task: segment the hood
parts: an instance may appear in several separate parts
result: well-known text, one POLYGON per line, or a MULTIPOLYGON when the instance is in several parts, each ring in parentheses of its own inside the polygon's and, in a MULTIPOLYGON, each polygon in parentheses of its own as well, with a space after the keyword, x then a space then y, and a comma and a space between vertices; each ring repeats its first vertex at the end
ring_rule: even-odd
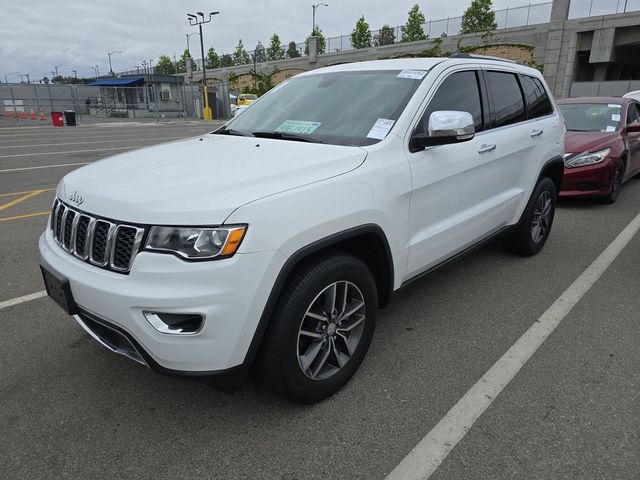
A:
POLYGON ((83 211, 121 221, 145 224, 201 225, 221 224, 237 207, 260 198, 343 174, 358 167, 366 157, 366 152, 361 148, 259 138, 207 134, 203 136, 131 151, 98 161, 69 173, 59 184, 57 191, 58 197, 83 211))
POLYGON ((587 151, 596 151, 606 148, 608 144, 615 140, 619 137, 619 132, 585 132, 567 131, 565 137, 565 153, 581 153, 587 151))

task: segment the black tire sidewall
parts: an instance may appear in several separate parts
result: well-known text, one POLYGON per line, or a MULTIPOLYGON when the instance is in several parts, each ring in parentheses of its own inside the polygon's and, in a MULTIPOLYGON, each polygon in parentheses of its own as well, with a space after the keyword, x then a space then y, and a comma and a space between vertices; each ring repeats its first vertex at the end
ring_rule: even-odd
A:
POLYGON ((289 296, 281 311, 287 316, 281 319, 284 327, 280 343, 279 362, 286 396, 295 401, 305 403, 318 401, 336 392, 348 381, 358 368, 365 356, 371 342, 375 328, 377 309, 377 294, 374 279, 365 264, 355 257, 344 254, 331 258, 308 269, 308 273, 302 276, 301 284, 288 286, 294 294, 289 296), (364 298, 366 320, 361 340, 349 361, 339 372, 325 380, 312 380, 303 373, 298 363, 297 344, 298 333, 303 316, 311 303, 322 290, 332 283, 344 280, 352 282, 360 289, 364 298))

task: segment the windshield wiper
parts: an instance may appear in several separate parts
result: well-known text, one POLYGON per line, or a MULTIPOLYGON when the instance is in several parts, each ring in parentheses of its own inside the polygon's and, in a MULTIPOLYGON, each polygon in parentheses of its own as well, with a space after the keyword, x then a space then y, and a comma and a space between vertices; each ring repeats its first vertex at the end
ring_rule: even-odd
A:
POLYGON ((322 141, 308 137, 296 134, 284 132, 272 131, 256 131, 252 133, 254 137, 279 139, 286 140, 307 142, 314 143, 324 143, 322 141))
POLYGON ((240 136, 250 136, 249 134, 238 130, 227 128, 225 127, 210 133, 215 134, 233 135, 240 136))
POLYGON ((575 129, 572 129, 568 128, 567 131, 580 132, 590 132, 594 130, 575 129))

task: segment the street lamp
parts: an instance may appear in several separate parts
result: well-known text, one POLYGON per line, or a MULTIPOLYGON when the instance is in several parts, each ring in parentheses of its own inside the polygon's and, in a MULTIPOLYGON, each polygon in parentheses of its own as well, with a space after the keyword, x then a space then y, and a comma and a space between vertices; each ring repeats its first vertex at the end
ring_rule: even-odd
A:
POLYGON ((189 54, 190 57, 190 51, 189 40, 191 36, 196 35, 201 35, 197 32, 193 32, 189 34, 185 34, 186 36, 187 51, 189 54))
POLYGON ((65 64, 61 65, 55 65, 54 68, 54 72, 56 77, 59 76, 58 72, 58 68, 68 66, 65 64))
POLYGON ((325 3, 320 3, 312 5, 313 13, 312 36, 313 35, 315 35, 316 29, 315 14, 316 16, 316 9, 320 7, 321 6, 326 6, 328 7, 329 5, 325 3))
POLYGON ((118 53, 121 54, 124 52, 120 51, 111 51, 113 52, 108 52, 109 66, 109 73, 112 77, 114 74, 114 73, 112 69, 111 59, 111 55, 114 54, 118 53))
POLYGON ((200 39, 202 60, 203 84, 203 93, 204 99, 203 118, 206 120, 212 120, 212 113, 208 103, 206 75, 206 68, 202 27, 203 24, 211 22, 213 16, 218 14, 221 12, 216 11, 208 13, 206 20, 204 12, 196 12, 200 18, 193 14, 188 13, 187 15, 190 26, 198 26, 200 39))
POLYGON ((13 73, 9 73, 4 75, 5 79, 5 83, 8 83, 8 81, 7 77, 13 75, 20 75, 20 72, 11 72, 13 73))

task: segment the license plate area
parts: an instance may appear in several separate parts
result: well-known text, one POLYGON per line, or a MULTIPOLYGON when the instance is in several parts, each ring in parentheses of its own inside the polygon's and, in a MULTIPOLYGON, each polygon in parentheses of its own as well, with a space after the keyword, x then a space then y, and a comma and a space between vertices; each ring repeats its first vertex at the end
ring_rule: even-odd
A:
POLYGON ((41 265, 40 266, 45 286, 47 293, 64 311, 70 315, 76 315, 79 311, 78 307, 73 298, 69 281, 61 275, 46 268, 41 265))

